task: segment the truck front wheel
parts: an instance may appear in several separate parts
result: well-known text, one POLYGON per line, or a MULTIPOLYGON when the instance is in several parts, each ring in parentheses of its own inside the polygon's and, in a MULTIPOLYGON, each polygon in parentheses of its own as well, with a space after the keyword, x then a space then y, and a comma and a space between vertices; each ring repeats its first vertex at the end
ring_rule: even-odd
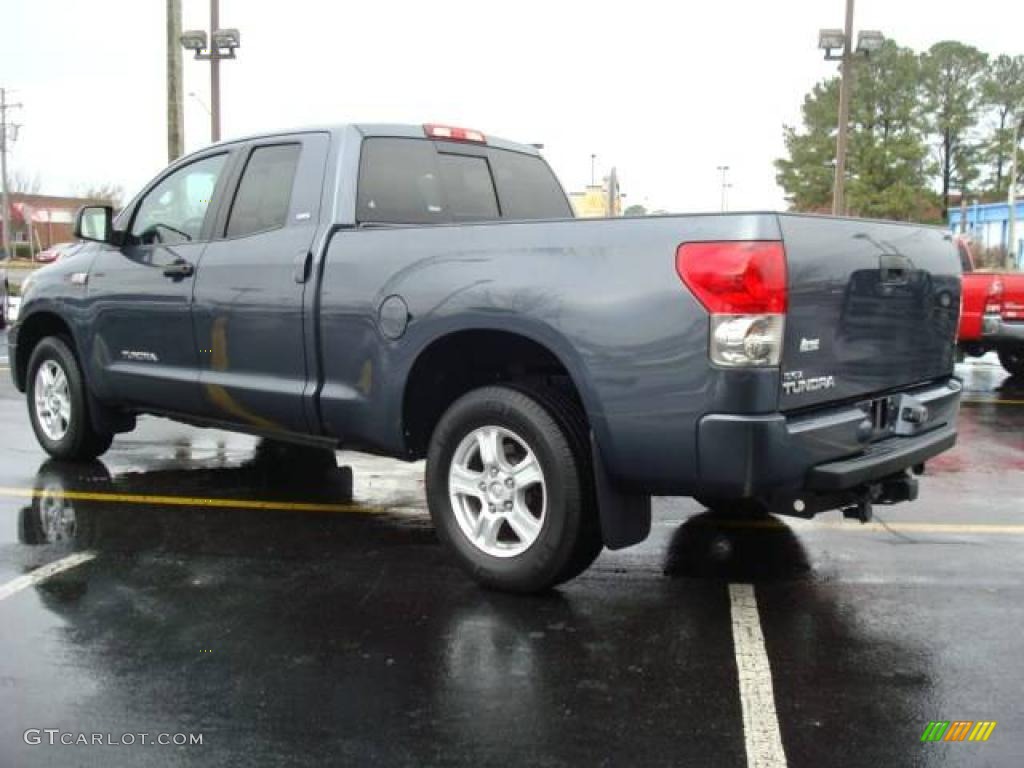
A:
POLYGON ((582 441, 576 415, 562 413, 559 399, 508 387, 494 386, 475 390, 458 399, 441 418, 430 440, 426 476, 428 507, 440 538, 470 575, 485 586, 508 591, 529 593, 542 591, 573 577, 590 565, 602 548, 589 456, 582 441))
POLYGON ((1009 346, 999 349, 998 354, 1002 366, 1013 376, 1024 376, 1024 346, 1009 346))
POLYGON ((94 427, 89 416, 84 379, 74 354, 66 342, 61 337, 51 336, 41 340, 32 351, 27 371, 27 400, 30 420, 38 441, 45 451, 54 458, 68 460, 91 460, 105 452, 112 442, 112 434, 99 432, 94 427))

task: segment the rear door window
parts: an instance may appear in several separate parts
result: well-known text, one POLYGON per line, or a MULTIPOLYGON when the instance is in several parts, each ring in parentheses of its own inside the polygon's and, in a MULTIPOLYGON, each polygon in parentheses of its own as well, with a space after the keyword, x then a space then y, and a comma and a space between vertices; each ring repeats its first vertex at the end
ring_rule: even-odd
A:
POLYGON ((255 148, 249 158, 242 176, 229 216, 226 233, 228 237, 238 237, 279 228, 286 222, 301 149, 301 145, 296 143, 259 147, 255 148))

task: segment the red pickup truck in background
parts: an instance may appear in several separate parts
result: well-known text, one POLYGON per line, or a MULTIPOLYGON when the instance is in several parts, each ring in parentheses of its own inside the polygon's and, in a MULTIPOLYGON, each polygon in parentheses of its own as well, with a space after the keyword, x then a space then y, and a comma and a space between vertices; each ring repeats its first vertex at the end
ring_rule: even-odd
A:
POLYGON ((957 241, 962 267, 962 309, 958 340, 963 353, 968 356, 980 356, 991 350, 997 351, 1002 366, 1013 376, 1024 376, 1024 273, 976 271, 973 255, 967 241, 961 237, 957 241))

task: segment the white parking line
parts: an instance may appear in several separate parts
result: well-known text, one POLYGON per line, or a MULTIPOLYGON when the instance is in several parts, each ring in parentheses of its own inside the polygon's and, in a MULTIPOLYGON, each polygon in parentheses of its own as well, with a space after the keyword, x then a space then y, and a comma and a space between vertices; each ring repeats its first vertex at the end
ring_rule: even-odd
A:
POLYGON ((744 736, 748 768, 785 768, 787 764, 781 741, 781 735, 776 711, 771 674, 753 586, 749 584, 729 584, 734 648, 738 674, 744 736))
POLYGON ((55 575, 78 566, 95 558, 95 553, 87 551, 73 554, 38 568, 29 573, 14 579, 0 586, 0 601, 26 588, 42 582, 55 575))

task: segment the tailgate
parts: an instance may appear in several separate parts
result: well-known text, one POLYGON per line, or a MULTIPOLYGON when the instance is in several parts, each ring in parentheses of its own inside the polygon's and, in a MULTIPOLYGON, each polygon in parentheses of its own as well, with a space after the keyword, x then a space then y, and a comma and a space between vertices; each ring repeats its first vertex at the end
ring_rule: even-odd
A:
POLYGON ((1012 322, 1024 321, 1024 274, 1016 273, 1004 273, 998 276, 1003 288, 1001 303, 1001 314, 1003 319, 1012 322))
POLYGON ((960 263, 950 236, 942 230, 923 226, 824 217, 779 215, 787 262, 789 300, 781 365, 782 383, 780 410, 786 411, 893 390, 951 375, 960 298, 960 263))

